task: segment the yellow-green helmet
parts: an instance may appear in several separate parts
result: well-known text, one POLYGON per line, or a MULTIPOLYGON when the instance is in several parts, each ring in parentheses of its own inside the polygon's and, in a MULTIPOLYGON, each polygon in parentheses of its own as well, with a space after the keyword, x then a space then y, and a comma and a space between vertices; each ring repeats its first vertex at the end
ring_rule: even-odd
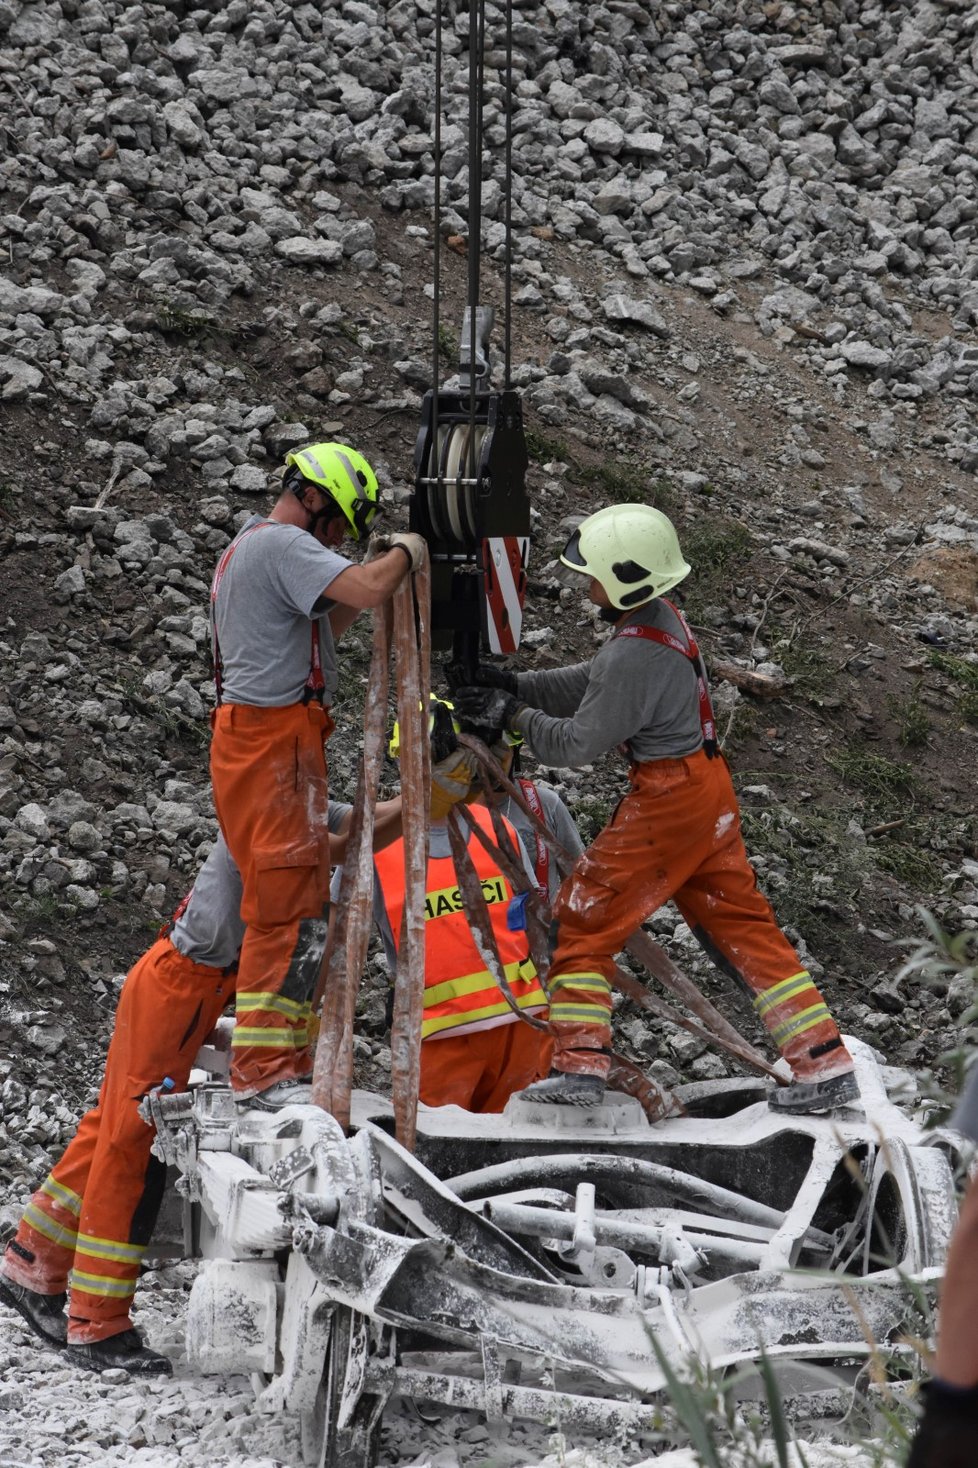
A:
POLYGON ((283 481, 285 488, 301 496, 305 484, 311 484, 331 497, 347 519, 351 536, 358 541, 366 535, 378 510, 378 487, 376 475, 367 460, 353 449, 336 441, 309 445, 286 456, 286 470, 283 481))
POLYGON ((682 554, 674 526, 663 513, 651 506, 624 504, 604 508, 585 518, 571 536, 560 557, 561 563, 572 571, 596 579, 604 589, 612 605, 622 611, 639 606, 673 588, 689 574, 691 569, 682 554))
MULTIPOLYGON (((435 710, 439 705, 452 713, 455 707, 450 701, 440 698, 432 692, 429 696, 429 710, 428 731, 430 736, 433 730, 435 722, 435 710)), ((399 759, 400 745, 400 735, 399 722, 395 720, 388 746, 388 753, 391 758, 399 759)), ((458 722, 452 716, 451 723, 455 733, 461 732, 458 722)))

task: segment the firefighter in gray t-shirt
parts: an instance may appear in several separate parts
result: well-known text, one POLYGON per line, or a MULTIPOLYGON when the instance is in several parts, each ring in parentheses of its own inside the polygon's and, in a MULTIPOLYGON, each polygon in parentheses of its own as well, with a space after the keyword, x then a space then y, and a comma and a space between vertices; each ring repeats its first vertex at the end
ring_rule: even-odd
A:
POLYGON ((610 1063, 610 1019, 616 955, 639 925, 671 898, 714 961, 750 989, 756 1011, 793 1072, 794 1083, 770 1095, 769 1104, 787 1112, 823 1111, 858 1098, 853 1063, 831 1013, 760 892, 742 840, 736 795, 717 740, 704 667, 690 629, 680 611, 664 596, 690 572, 668 517, 648 505, 618 505, 601 510, 583 520, 561 554, 563 566, 584 579, 588 597, 614 629, 591 661, 553 670, 518 673, 480 666, 481 686, 457 689, 453 697, 459 718, 523 733, 539 760, 554 766, 582 765, 618 747, 629 761, 629 788, 607 824, 562 886, 553 909, 558 938, 549 977, 555 1075, 525 1092, 528 1100, 588 1106, 600 1103, 610 1063))
POLYGON ((326 940, 328 870, 326 741, 333 727, 329 709, 338 678, 334 641, 361 609, 384 604, 406 574, 420 566, 425 544, 417 534, 392 535, 389 549, 359 566, 336 554, 345 534, 359 541, 366 533, 377 510, 377 480, 367 460, 346 445, 324 442, 288 455, 281 496, 268 516, 249 520, 220 558, 211 585, 211 611, 218 706, 213 714, 210 764, 214 802, 223 837, 242 879, 241 916, 245 924, 236 984, 236 1022, 232 1042, 231 1086, 239 1098, 270 1110, 299 1098, 296 1085, 309 1069, 308 1031, 312 1000, 326 940))

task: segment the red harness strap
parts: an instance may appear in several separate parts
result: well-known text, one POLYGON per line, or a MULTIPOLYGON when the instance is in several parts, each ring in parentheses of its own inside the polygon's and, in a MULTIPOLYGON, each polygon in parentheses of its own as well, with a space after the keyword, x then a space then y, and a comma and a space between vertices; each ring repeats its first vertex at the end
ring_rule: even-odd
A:
MULTIPOLYGON (((538 833, 534 833, 536 848, 535 852, 534 869, 537 884, 545 898, 549 898, 549 881, 550 853, 547 844, 538 833)), ((519 777, 516 781, 532 813, 541 823, 545 823, 545 813, 538 789, 533 781, 519 777)))
POLYGON ((718 752, 715 719, 709 694, 704 663, 691 629, 682 612, 665 598, 661 598, 678 619, 687 640, 685 645, 679 638, 664 630, 646 625, 628 624, 615 632, 614 637, 639 637, 667 647, 680 653, 692 663, 696 672, 700 722, 705 754, 712 759, 718 752))
MULTIPOLYGON (((276 522, 266 520, 247 529, 226 548, 219 560, 212 579, 210 594, 213 662, 217 705, 223 702, 223 666, 219 646, 216 621, 216 600, 219 588, 234 552, 246 537, 276 522)), ((325 692, 325 681, 322 669, 319 637, 316 622, 311 621, 310 669, 303 690, 302 703, 306 704, 314 700, 322 705, 325 692)))

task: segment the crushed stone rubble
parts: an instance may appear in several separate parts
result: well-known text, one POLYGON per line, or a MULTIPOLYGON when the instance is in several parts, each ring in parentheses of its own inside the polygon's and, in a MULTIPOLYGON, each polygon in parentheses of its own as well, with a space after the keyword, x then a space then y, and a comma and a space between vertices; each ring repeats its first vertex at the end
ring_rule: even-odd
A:
MULTIPOLYGON (((0 1238, 92 1100, 122 974, 190 883, 217 833, 207 782, 207 717, 213 704, 206 611, 211 566, 245 516, 265 506, 284 453, 316 437, 359 435, 399 515, 410 489, 410 440, 431 374, 433 2, 241 0, 0 0, 0 555, 6 587, 0 638, 0 1238)), ((528 604, 525 656, 538 667, 561 661, 572 593, 560 590, 549 562, 569 516, 602 502, 614 479, 582 489, 573 459, 586 449, 641 456, 646 477, 677 495, 693 528, 732 516, 805 605, 844 600, 871 632, 831 654, 859 684, 851 705, 870 731, 881 716, 879 680, 895 660, 924 679, 932 648, 978 677, 978 244, 978 17, 966 0, 794 3, 515 0, 512 224, 515 382, 534 440, 534 579, 543 599, 528 604)), ((298 1460, 290 1427, 253 1417, 248 1382, 193 1379, 180 1352, 190 1265, 161 1264, 140 1288, 140 1323, 178 1362, 173 1383, 113 1381, 63 1369, 0 1309, 0 1452, 16 1463, 269 1468, 298 1460)), ((832 995, 847 1026, 902 1064, 928 1063, 957 1040, 970 997, 958 982, 911 994, 882 977, 832 995)), ((399 1419, 384 1440, 390 1461, 459 1468, 489 1453, 506 1468, 605 1468, 583 1447, 545 1457, 545 1438, 458 1446, 465 1422, 426 1429, 399 1419)), ((453 11, 444 35, 443 232, 460 271, 467 237, 467 18, 453 11)), ((497 301, 505 250, 503 10, 488 2, 483 221, 487 291, 497 301)), ((742 569, 699 612, 712 653, 774 677, 786 676, 763 599, 742 569)), ((625 1008, 617 1023, 621 1047, 665 1085, 726 1075, 726 1062, 674 1025, 649 1026, 625 1008)), ((752 820, 779 838, 754 864, 775 904, 789 886, 788 846, 806 845, 806 828, 785 794, 752 777, 740 787, 752 820)), ((353 789, 369 635, 348 636, 330 778, 338 794, 353 789)), ((382 969, 372 960, 358 1015, 358 1079, 382 1089, 389 1069, 382 969)), ((978 863, 949 838, 934 906, 950 926, 978 922, 978 863)), ((545 771, 593 837, 618 778, 600 771, 545 771)), ((651 929, 704 985, 712 972, 678 913, 662 911, 651 929)), ((858 903, 819 853, 811 859, 810 888, 825 909, 858 918, 858 903)), ((894 942, 914 920, 914 894, 899 885, 879 941, 894 942)), ((854 810, 845 838, 858 873, 873 819, 854 810)), ((584 614, 574 647, 586 657, 604 632, 584 614)), ((716 684, 721 724, 739 711, 737 687, 716 684)), ((789 929, 813 975, 826 969, 803 930, 789 929)), ((951 788, 940 796, 952 836, 966 818, 951 788)))

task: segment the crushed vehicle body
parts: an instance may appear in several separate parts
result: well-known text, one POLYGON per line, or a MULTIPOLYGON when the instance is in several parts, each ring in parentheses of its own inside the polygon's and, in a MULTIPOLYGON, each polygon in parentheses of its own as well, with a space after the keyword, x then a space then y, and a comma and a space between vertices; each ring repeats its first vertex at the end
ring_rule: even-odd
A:
POLYGON ((863 1102, 827 1117, 781 1118, 767 1108, 763 1081, 711 1081, 680 1090, 687 1114, 650 1125, 635 1099, 614 1093, 594 1112, 511 1101, 502 1115, 474 1115, 453 1107, 419 1110, 415 1155, 395 1142, 390 1102, 355 1091, 350 1138, 317 1106, 294 1106, 273 1114, 237 1108, 225 1085, 205 1084, 184 1096, 153 1099, 158 1149, 179 1170, 193 1217, 193 1250, 203 1258, 188 1311, 188 1356, 204 1372, 252 1372, 260 1411, 295 1413, 301 1421, 305 1461, 324 1467, 373 1463, 383 1408, 392 1397, 597 1430, 640 1431, 666 1382, 663 1365, 693 1358, 719 1371, 767 1357, 803 1392, 825 1382, 818 1363, 858 1365, 914 1327, 920 1290, 938 1279, 956 1212, 952 1145, 940 1145, 888 1097, 885 1074, 869 1048, 853 1041, 863 1102))

